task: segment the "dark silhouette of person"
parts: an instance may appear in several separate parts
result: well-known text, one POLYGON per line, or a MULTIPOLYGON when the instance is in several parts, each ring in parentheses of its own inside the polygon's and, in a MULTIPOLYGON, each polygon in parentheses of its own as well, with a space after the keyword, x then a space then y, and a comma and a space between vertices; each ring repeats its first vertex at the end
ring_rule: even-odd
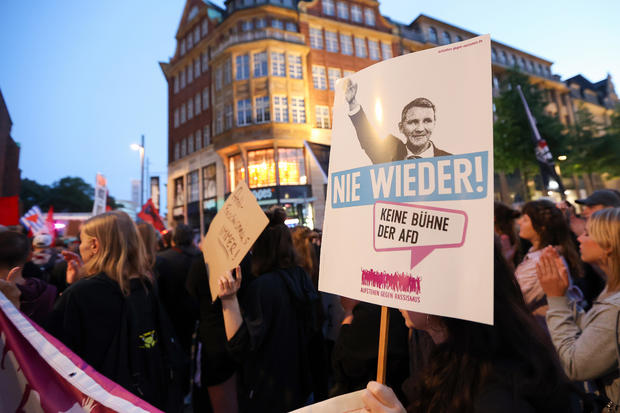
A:
POLYGON ((345 82, 345 99, 349 106, 349 115, 355 128, 360 145, 374 164, 412 159, 452 155, 436 147, 431 139, 432 133, 436 123, 435 108, 434 104, 428 99, 421 97, 415 99, 403 107, 399 129, 408 140, 404 144, 400 139, 392 135, 388 135, 385 139, 381 139, 370 124, 361 106, 356 100, 357 84, 349 79, 345 82))

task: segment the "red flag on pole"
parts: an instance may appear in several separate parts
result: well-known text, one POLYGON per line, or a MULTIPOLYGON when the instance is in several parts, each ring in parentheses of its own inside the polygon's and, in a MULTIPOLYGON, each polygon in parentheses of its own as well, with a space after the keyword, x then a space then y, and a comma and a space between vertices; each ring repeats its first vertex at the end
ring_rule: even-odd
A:
POLYGON ((11 196, 9 197, 0 197, 0 225, 11 226, 19 225, 19 209, 18 207, 19 203, 18 196, 11 196))
POLYGON ((138 213, 138 217, 142 219, 142 220, 151 224, 160 232, 165 230, 165 226, 159 215, 158 211, 155 207, 150 197, 145 204, 144 204, 140 213, 138 213))
POLYGON ((52 246, 55 245, 56 232, 53 218, 54 210, 53 205, 50 205, 47 215, 46 219, 46 223, 50 236, 51 234, 52 240, 52 246))

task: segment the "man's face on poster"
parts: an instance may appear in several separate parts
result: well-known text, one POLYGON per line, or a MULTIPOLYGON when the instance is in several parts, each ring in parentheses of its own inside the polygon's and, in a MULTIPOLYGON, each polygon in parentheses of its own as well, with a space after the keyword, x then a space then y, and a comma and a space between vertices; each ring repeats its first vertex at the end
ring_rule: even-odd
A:
POLYGON ((412 106, 406 113, 399 124, 399 129, 406 137, 411 144, 417 147, 424 147, 430 139, 435 125, 435 114, 433 108, 427 107, 422 107, 412 106))

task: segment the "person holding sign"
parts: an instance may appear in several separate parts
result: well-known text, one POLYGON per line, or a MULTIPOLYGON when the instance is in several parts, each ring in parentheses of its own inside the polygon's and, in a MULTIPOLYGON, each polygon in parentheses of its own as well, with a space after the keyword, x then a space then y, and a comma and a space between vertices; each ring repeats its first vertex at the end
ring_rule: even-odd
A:
MULTIPOLYGON (((429 358, 428 365, 414 378, 414 385, 405 389, 411 403, 406 411, 442 413, 447 412, 571 412, 573 388, 563 371, 545 333, 528 312, 514 276, 501 253, 501 247, 496 239, 494 259, 494 325, 487 325, 453 318, 434 316, 401 310, 409 327, 424 330, 429 333, 436 345, 429 358)), ((375 382, 370 382, 362 396, 367 410, 373 413, 405 413, 405 409, 400 403, 390 388, 375 382)))
POLYGON ((242 399, 246 399, 246 412, 287 412, 303 406, 309 401, 313 386, 309 353, 313 350, 310 345, 310 340, 319 329, 318 318, 315 312, 318 295, 308 275, 298 264, 298 259, 293 246, 290 231, 284 223, 286 212, 280 207, 267 213, 269 223, 252 247, 252 271, 256 278, 250 282, 242 296, 238 300, 237 293, 241 284, 242 275, 238 266, 235 279, 230 272, 219 278, 218 286, 230 354, 242 364, 242 377, 243 385, 239 392, 242 399))
POLYGON ((400 131, 406 138, 408 142, 404 143, 392 134, 383 139, 378 136, 369 122, 363 109, 356 99, 358 84, 347 78, 345 85, 345 98, 349 108, 349 116, 356 130, 357 136, 361 146, 374 164, 413 159, 452 155, 436 147, 431 139, 432 133, 436 123, 435 105, 429 100, 422 97, 416 98, 405 106, 402 111, 401 120, 398 125, 400 131))
POLYGON ((618 375, 618 354, 620 310, 620 208, 608 208, 592 214, 587 223, 585 232, 578 238, 582 260, 587 263, 599 265, 607 277, 605 288, 595 301, 588 312, 576 311, 566 294, 569 284, 569 275, 557 252, 551 246, 545 249, 537 266, 538 278, 547 297, 549 304, 546 320, 552 339, 567 374, 573 380, 593 380, 597 386, 599 393, 611 402, 609 411, 617 411, 620 400, 620 379, 618 375))

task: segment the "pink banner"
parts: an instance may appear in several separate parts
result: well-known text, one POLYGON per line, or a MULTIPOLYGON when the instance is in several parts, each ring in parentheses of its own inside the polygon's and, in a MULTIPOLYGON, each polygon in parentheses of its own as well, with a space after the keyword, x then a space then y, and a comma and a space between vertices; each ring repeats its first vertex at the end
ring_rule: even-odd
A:
POLYGON ((59 413, 70 412, 107 413, 111 412, 144 413, 161 413, 161 411, 142 400, 97 372, 53 337, 47 333, 17 310, 1 292, 0 295, 0 413, 59 413))

